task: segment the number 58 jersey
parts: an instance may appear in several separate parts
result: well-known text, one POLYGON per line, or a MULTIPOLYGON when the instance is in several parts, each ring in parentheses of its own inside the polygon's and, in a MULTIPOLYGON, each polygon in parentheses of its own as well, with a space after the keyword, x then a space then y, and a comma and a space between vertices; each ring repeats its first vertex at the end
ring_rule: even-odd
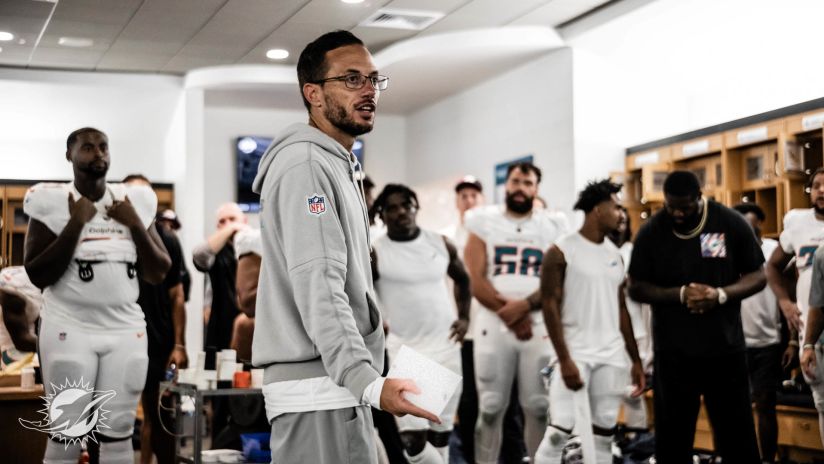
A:
POLYGON ((569 228, 567 220, 563 215, 542 211, 534 211, 530 216, 516 219, 506 215, 504 206, 496 205, 479 210, 466 219, 466 228, 485 242, 487 261, 487 277, 497 292, 506 299, 524 299, 540 287, 540 273, 544 254, 555 241, 567 233, 569 228))

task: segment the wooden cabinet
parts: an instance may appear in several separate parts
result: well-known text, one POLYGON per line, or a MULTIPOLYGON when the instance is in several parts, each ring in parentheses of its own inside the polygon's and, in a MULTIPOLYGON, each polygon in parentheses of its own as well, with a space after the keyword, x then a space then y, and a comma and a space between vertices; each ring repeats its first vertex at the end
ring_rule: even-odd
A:
MULTIPOLYGON (((25 235, 27 230, 29 217, 23 212, 23 201, 29 187, 41 181, 27 180, 0 180, 0 268, 10 266, 18 266, 23 264, 24 254, 25 235)), ((172 184, 152 184, 158 198, 158 211, 165 209, 174 207, 174 190, 172 184)))
POLYGON ((824 166, 824 98, 672 137, 628 149, 625 165, 625 201, 632 220, 632 229, 634 234, 646 218, 662 206, 663 198, 662 184, 667 174, 673 170, 686 170, 694 172, 699 180, 704 196, 729 206, 744 202, 755 202, 764 210, 767 218, 762 229, 767 236, 777 237, 783 229, 783 217, 790 209, 810 207, 809 194, 805 189, 808 178, 815 170, 824 166))

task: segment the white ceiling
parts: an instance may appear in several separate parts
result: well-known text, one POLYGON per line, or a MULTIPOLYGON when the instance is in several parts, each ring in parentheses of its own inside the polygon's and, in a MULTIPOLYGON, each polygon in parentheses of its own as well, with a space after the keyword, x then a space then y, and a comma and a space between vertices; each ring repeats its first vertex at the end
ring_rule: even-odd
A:
POLYGON ((0 66, 95 71, 117 71, 183 74, 192 69, 220 65, 274 63, 264 56, 269 48, 286 48, 291 54, 282 64, 294 64, 303 46, 324 32, 336 29, 350 30, 364 41, 373 53, 408 39, 481 28, 495 28, 503 26, 533 26, 556 27, 614 0, 369 0, 359 4, 346 4, 338 0, 59 0, 0 0, 0 31, 12 32, 16 38, 10 42, 0 42, 0 66), (442 18, 424 31, 415 31, 365 27, 358 24, 380 8, 432 11, 445 14, 442 18), (93 45, 85 48, 71 48, 59 45, 60 37, 93 39, 93 45))

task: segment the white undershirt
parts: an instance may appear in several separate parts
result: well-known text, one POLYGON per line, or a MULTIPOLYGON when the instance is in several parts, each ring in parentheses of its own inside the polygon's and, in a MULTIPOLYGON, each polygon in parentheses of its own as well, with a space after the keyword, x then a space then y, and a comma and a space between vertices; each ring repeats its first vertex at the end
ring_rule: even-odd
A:
POLYGON ((380 398, 385 378, 379 377, 367 386, 360 401, 357 401, 349 390, 334 383, 329 376, 313 378, 289 381, 275 382, 264 385, 262 391, 264 396, 266 413, 269 421, 283 414, 291 413, 340 409, 367 404, 380 410, 380 398))

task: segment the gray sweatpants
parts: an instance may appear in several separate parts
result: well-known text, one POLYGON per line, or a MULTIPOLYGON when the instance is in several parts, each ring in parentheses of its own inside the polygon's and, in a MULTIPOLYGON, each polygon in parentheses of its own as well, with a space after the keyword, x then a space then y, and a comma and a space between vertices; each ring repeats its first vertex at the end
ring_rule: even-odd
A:
POLYGON ((377 464, 377 453, 374 440, 372 415, 368 406, 362 405, 357 407, 329 410, 284 414, 275 418, 271 424, 271 436, 272 464, 377 464))

